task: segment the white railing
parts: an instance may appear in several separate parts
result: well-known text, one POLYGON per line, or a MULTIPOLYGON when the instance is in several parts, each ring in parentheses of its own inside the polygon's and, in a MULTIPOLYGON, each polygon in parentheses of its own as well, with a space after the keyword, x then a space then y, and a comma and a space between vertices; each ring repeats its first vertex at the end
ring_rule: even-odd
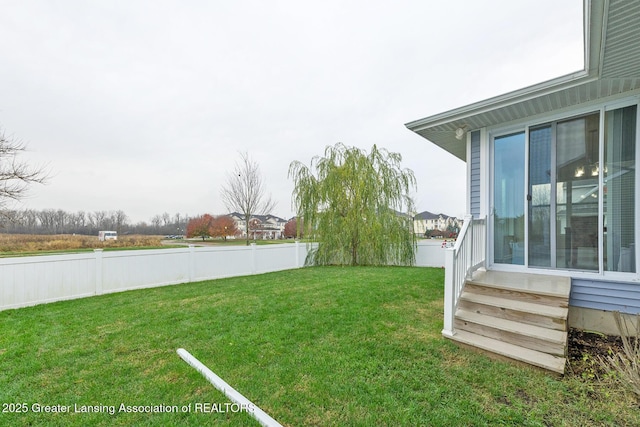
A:
POLYGON ((453 248, 446 249, 445 260, 444 321, 443 335, 454 336, 454 318, 459 298, 463 290, 466 279, 471 276, 473 272, 485 264, 485 243, 486 223, 485 219, 475 219, 469 214, 465 219, 462 229, 453 248))
MULTIPOLYGON (((0 259, 0 310, 22 307, 44 303, 136 289, 200 281, 219 278, 255 274, 292 269, 304 266, 309 247, 303 243, 258 246, 216 247, 190 247, 170 249, 114 251, 104 252, 100 250, 85 253, 5 258, 0 259)), ((441 246, 441 241, 427 240, 418 242, 415 266, 442 268, 445 264, 445 250, 441 246)))

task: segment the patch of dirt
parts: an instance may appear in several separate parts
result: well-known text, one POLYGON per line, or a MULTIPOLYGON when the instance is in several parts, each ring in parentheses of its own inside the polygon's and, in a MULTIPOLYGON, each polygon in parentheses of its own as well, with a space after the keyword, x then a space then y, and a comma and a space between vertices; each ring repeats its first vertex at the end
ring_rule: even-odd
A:
POLYGON ((586 379, 604 378, 606 371, 599 365, 598 356, 603 358, 610 355, 623 351, 622 339, 618 336, 610 336, 596 332, 585 331, 571 328, 568 335, 568 358, 567 374, 576 376, 586 379))

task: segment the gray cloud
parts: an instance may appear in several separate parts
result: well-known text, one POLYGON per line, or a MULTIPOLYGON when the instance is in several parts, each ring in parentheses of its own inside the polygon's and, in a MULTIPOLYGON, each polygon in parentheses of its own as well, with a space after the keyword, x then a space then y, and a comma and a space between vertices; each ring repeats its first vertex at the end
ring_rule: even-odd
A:
POLYGON ((123 210, 136 222, 163 212, 189 214, 225 212, 218 195, 226 173, 244 149, 259 162, 268 187, 278 201, 277 216, 290 216, 291 183, 286 176, 291 160, 307 162, 335 141, 368 149, 375 144, 403 154, 406 166, 414 170, 418 179, 417 208, 457 215, 465 212, 465 165, 404 128, 403 123, 580 69, 582 65, 582 1, 390 2, 377 1, 279 2, 247 1, 67 1, 3 1, 0 19, 0 127, 29 143, 29 160, 49 164, 55 175, 48 186, 35 187, 22 207, 75 210, 123 210))

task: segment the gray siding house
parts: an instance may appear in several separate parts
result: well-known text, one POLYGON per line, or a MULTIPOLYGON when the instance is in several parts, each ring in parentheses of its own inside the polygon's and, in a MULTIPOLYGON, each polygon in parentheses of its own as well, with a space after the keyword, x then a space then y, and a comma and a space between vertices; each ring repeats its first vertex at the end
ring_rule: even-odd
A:
POLYGON ((640 233, 637 157, 640 135, 638 130, 640 94, 640 2, 621 0, 584 0, 584 69, 552 80, 405 124, 407 128, 467 163, 467 216, 456 247, 447 254, 445 313, 443 335, 451 339, 558 372, 563 372, 566 352, 566 333, 568 326, 616 334, 610 312, 640 313, 640 261, 636 246, 640 233))

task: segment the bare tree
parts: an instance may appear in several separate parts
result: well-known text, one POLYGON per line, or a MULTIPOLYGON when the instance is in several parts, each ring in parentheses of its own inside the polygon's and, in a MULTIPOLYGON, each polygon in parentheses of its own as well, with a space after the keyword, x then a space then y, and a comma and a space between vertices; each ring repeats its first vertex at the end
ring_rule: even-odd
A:
POLYGON ((66 233, 68 230, 69 214, 61 209, 57 209, 53 214, 54 234, 66 233))
POLYGON ((75 219, 76 223, 75 225, 78 230, 84 230, 87 221, 86 217, 86 213, 80 209, 75 216, 76 220, 75 219))
POLYGON ((112 217, 113 215, 113 221, 115 225, 116 230, 118 234, 121 234, 122 232, 123 227, 127 225, 128 218, 124 211, 120 210, 113 212, 112 217))
POLYGON ((163 225, 164 227, 168 227, 171 223, 171 216, 168 212, 164 212, 161 217, 162 217, 163 225))
POLYGON ((100 230, 110 229, 110 225, 107 224, 108 220, 108 212, 104 211, 96 211, 91 214, 89 214, 93 224, 92 224, 95 229, 100 230))
POLYGON ((28 230, 35 230, 38 224, 37 214, 35 210, 25 210, 23 213, 23 224, 26 228, 28 230))
POLYGON ((160 215, 155 215, 151 220, 152 227, 154 228, 156 233, 160 233, 160 229, 162 224, 162 216, 160 215))
POLYGON ((40 167, 31 167, 26 163, 18 160, 18 155, 26 150, 25 144, 17 140, 5 136, 0 128, 0 216, 5 211, 7 203, 12 200, 16 201, 22 199, 26 194, 29 184, 34 183, 45 183, 47 179, 47 175, 44 169, 40 167))
POLYGON ((45 210, 38 211, 37 214, 40 224, 42 228, 47 234, 51 234, 55 233, 55 210, 51 209, 43 209, 45 210))
POLYGON ((241 159, 236 163, 234 171, 228 174, 226 184, 221 191, 221 196, 227 208, 231 211, 236 211, 242 214, 244 217, 247 245, 249 245, 249 222, 252 215, 266 214, 275 208, 276 203, 268 196, 265 193, 264 181, 260 173, 258 164, 252 160, 246 152, 240 153, 241 159))

